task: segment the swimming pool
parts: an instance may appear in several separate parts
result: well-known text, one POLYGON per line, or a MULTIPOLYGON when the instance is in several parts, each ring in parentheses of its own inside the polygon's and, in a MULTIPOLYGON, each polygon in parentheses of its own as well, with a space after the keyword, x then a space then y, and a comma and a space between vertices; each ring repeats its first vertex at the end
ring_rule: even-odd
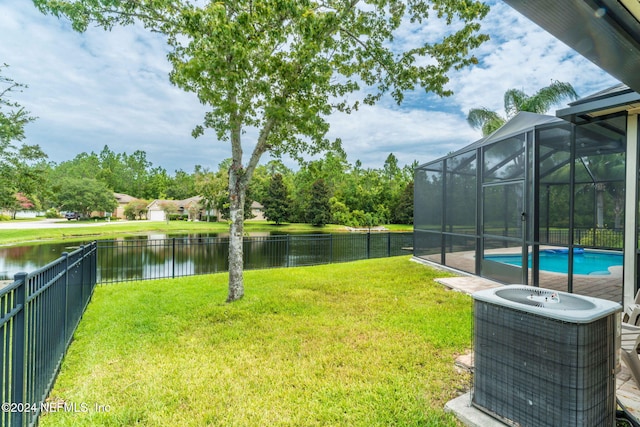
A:
MULTIPOLYGON (((622 253, 617 253, 590 251, 583 252, 574 254, 574 274, 591 275, 609 275, 609 267, 623 265, 623 260, 622 253)), ((566 251, 540 250, 540 270, 567 274, 568 266, 568 254, 566 251)), ((518 254, 505 254, 503 255, 485 255, 484 259, 518 266, 522 266, 522 255, 518 254)), ((531 254, 529 254, 528 261, 529 268, 531 268, 531 254)))

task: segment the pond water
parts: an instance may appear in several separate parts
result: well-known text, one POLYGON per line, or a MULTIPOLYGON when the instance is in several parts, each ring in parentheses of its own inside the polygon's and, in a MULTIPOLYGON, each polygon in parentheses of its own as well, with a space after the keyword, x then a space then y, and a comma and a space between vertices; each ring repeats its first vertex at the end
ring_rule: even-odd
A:
MULTIPOLYGON (((176 277, 228 271, 228 233, 199 234, 177 235, 153 234, 98 241, 98 281, 103 283, 156 278, 176 277)), ((375 233, 305 234, 264 232, 252 234, 244 239, 244 249, 245 269, 259 269, 313 265, 410 254, 406 249, 413 245, 413 233, 375 233)), ((63 242, 24 246, 0 247, 0 280, 10 280, 19 272, 34 272, 60 257, 62 253, 73 251, 86 242, 63 242)))
MULTIPOLYGON (((40 268, 57 259, 65 252, 71 252, 81 246, 79 245, 88 244, 96 239, 89 239, 85 241, 47 243, 26 245, 24 246, 0 246, 0 280, 9 280, 13 279, 14 275, 19 272, 31 272, 40 268)), ((175 237, 226 237, 229 233, 216 233, 180 234, 165 234, 156 233, 144 235, 128 236, 117 240, 146 240, 167 239, 175 237)), ((270 232, 258 234, 270 235, 270 232)))

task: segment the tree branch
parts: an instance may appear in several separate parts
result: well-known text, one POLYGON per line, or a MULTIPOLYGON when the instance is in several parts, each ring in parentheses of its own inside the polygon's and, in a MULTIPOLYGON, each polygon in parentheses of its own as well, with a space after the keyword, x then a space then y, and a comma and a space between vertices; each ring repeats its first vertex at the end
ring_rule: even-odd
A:
POLYGON ((265 124, 260 132, 257 143, 253 151, 250 159, 245 170, 245 176, 246 182, 249 182, 252 176, 254 171, 258 164, 262 155, 270 148, 267 142, 272 130, 277 123, 276 119, 272 118, 268 118, 265 124))

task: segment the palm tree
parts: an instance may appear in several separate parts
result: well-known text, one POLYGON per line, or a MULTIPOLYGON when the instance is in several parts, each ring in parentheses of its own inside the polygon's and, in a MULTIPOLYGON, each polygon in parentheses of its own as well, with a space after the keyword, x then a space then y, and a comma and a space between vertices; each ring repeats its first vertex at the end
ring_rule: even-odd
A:
POLYGON ((470 110, 468 114, 467 121, 471 127, 482 130, 483 136, 487 136, 499 128, 512 117, 521 111, 543 114, 549 110, 552 106, 567 98, 576 100, 578 96, 571 84, 557 81, 553 81, 550 85, 542 88, 536 93, 530 96, 518 89, 510 89, 505 92, 504 97, 504 106, 507 117, 503 118, 499 114, 484 107, 470 110))

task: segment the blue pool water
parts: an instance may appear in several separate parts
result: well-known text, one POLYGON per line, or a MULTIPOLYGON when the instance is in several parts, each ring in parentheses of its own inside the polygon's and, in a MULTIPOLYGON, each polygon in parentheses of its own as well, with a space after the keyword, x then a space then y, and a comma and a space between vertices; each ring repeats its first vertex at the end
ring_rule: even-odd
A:
MULTIPOLYGON (((612 266, 619 266, 623 265, 622 253, 609 253, 590 251, 574 254, 574 274, 591 275, 610 275, 608 268, 612 266)), ((568 268, 568 252, 561 253, 554 251, 540 250, 540 270, 567 274, 568 268)), ((485 255, 485 259, 518 266, 522 266, 522 255, 485 255)), ((529 256, 528 266, 531 267, 531 253, 529 256)))

